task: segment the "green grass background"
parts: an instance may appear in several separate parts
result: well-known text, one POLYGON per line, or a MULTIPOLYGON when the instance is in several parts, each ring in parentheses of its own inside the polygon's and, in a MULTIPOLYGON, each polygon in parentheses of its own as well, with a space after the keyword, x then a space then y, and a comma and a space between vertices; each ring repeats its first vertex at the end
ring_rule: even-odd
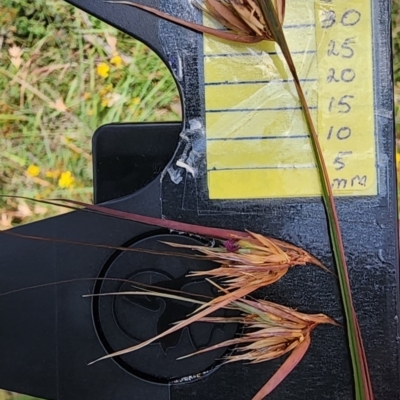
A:
MULTIPOLYGON (((90 202, 92 194, 91 137, 96 128, 108 122, 155 121, 166 121, 179 120, 181 116, 179 96, 171 75, 155 54, 142 44, 59 0, 0 0, 0 194, 13 194, 37 198, 64 197, 90 202)), ((43 206, 33 205, 21 200, 0 200, 0 230, 60 213, 59 209, 43 206)), ((400 113, 398 108, 400 103, 400 0, 394 0, 393 5, 393 24, 394 72, 396 108, 396 131, 400 134, 400 113)), ((29 400, 33 398, 0 390, 0 400, 29 400)))
MULTIPOLYGON (((169 71, 156 55, 144 45, 60 0, 1 0, 0 4, 0 162, 2 167, 0 173, 0 193, 21 195, 39 198, 68 197, 91 202, 92 188, 91 141, 94 130, 101 125, 109 122, 138 121, 168 121, 180 119, 180 103, 177 89, 169 71)), ((0 200, 0 229, 4 229, 19 223, 44 218, 61 211, 26 203, 20 200, 0 200)))

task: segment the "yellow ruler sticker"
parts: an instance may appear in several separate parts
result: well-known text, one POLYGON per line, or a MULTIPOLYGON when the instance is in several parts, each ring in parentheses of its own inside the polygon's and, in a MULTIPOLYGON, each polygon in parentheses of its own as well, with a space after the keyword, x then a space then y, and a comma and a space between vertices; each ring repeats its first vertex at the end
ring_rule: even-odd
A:
MULTIPOLYGON (((207 176, 210 199, 245 199, 320 196, 321 192, 318 175, 308 133, 292 77, 279 47, 275 43, 266 42, 254 45, 236 44, 204 35, 204 69, 207 151, 207 176)), ((377 178, 374 109, 372 12, 370 0, 343 1, 339 0, 292 0, 287 3, 284 30, 316 125, 328 168, 333 190, 336 195, 353 196, 377 195, 377 178)), ((204 15, 204 24, 212 25, 211 21, 204 15)))

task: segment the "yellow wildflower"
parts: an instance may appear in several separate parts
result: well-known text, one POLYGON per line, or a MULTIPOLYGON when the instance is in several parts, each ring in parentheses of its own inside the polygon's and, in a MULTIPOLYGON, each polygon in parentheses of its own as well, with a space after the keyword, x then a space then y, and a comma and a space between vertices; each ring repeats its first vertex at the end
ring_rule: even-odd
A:
POLYGON ((73 186, 75 179, 70 171, 62 172, 60 178, 58 182, 58 186, 61 188, 70 188, 73 186))
POLYGON ((400 153, 398 152, 396 152, 396 162, 397 166, 400 166, 400 153))
POLYGON ((92 96, 90 92, 87 92, 83 93, 83 100, 89 100, 92 96))
POLYGON ((114 66, 120 67, 122 65, 122 61, 123 62, 121 57, 117 54, 115 54, 110 60, 111 64, 116 65, 114 66))
POLYGON ((31 177, 37 177, 39 175, 40 171, 40 167, 36 165, 32 164, 27 168, 27 175, 31 177))
POLYGON ((109 75, 110 68, 108 64, 104 63, 100 63, 97 67, 97 74, 100 76, 104 78, 107 78, 109 75))
POLYGON ((108 84, 102 88, 99 92, 100 96, 104 96, 105 95, 113 90, 113 86, 112 84, 108 84))
POLYGON ((108 107, 109 103, 109 98, 107 97, 103 97, 101 103, 102 107, 108 107))
POLYGON ((141 101, 139 97, 136 97, 131 100, 131 104, 135 106, 140 104, 140 100, 141 101))

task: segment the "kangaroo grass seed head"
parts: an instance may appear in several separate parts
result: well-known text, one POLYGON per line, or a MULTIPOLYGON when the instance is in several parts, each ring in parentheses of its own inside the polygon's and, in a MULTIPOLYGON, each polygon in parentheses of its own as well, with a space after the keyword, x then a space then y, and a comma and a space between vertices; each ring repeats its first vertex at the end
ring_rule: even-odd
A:
POLYGON ((198 321, 216 323, 241 323, 244 327, 244 334, 235 338, 201 350, 182 358, 188 357, 224 347, 235 346, 232 353, 224 357, 224 364, 242 361, 252 364, 264 362, 290 354, 283 364, 253 398, 253 400, 261 400, 278 386, 303 358, 307 351, 311 341, 311 333, 320 324, 338 325, 335 321, 323 314, 305 314, 284 306, 264 300, 254 300, 240 299, 230 304, 229 308, 235 308, 241 312, 241 316, 231 317, 204 317, 198 321))
POLYGON ((175 243, 165 243, 173 247, 188 248, 198 251, 203 254, 206 258, 223 265, 220 267, 212 270, 204 271, 192 271, 191 276, 207 276, 222 279, 222 282, 228 291, 247 286, 252 286, 256 289, 274 283, 286 274, 289 268, 299 265, 314 264, 326 269, 317 259, 302 249, 284 242, 255 233, 249 232, 247 237, 233 237, 229 240, 223 241, 220 245, 215 247, 183 245, 175 243))
MULTIPOLYGON (((276 40, 264 17, 260 3, 264 0, 192 0, 192 4, 209 15, 229 30, 243 37, 248 36, 252 36, 260 40, 265 40, 276 41, 276 40)), ((285 1, 279 0, 273 2, 281 25, 284 19, 285 7, 285 1)))
POLYGON ((230 308, 235 308, 241 312, 241 316, 231 317, 208 317, 202 318, 198 321, 216 323, 241 323, 245 328, 244 334, 234 339, 220 343, 211 347, 206 348, 185 357, 187 357, 220 348, 234 345, 238 345, 233 354, 226 357, 226 362, 245 361, 256 363, 265 361, 279 357, 291 351, 304 341, 318 325, 325 324, 338 325, 334 320, 323 314, 307 314, 299 312, 288 307, 261 299, 255 300, 240 299, 230 304, 230 308))
POLYGON ((164 242, 172 247, 183 248, 188 248, 199 251, 209 259, 221 264, 234 267, 240 266, 257 268, 261 267, 266 271, 269 269, 281 269, 290 267, 296 265, 303 265, 310 263, 322 266, 319 261, 304 250, 288 243, 267 237, 257 233, 248 232, 247 236, 235 237, 233 234, 229 240, 220 242, 220 245, 214 247, 197 245, 184 245, 176 243, 164 242))
MULTIPOLYGON (((286 359, 274 374, 251 400, 262 400, 278 386, 290 373, 302 359, 306 353, 311 343, 311 333, 319 324, 328 324, 337 325, 335 321, 323 314, 305 314, 284 306, 264 300, 245 299, 246 291, 240 288, 235 296, 229 292, 220 298, 228 296, 221 304, 214 304, 216 299, 207 303, 193 299, 183 292, 177 293, 165 293, 155 286, 153 291, 148 287, 144 289, 137 287, 139 291, 123 293, 123 292, 103 294, 100 295, 123 295, 127 294, 165 297, 183 301, 192 302, 201 305, 194 315, 183 321, 178 322, 167 331, 140 344, 103 357, 97 361, 134 351, 144 347, 165 336, 194 322, 225 323, 243 324, 244 328, 243 334, 234 338, 206 348, 178 359, 182 359, 224 347, 236 346, 233 351, 222 360, 224 364, 242 361, 252 364, 259 363, 287 355, 286 359), (210 316, 211 312, 220 308, 227 308, 237 310, 241 314, 231 317, 218 317, 210 316)), ((215 284, 223 293, 227 291, 215 284)))
POLYGON ((273 41, 277 41, 275 30, 271 24, 269 19, 265 17, 265 7, 264 2, 270 2, 273 7, 276 18, 279 25, 283 23, 285 12, 285 0, 191 0, 191 3, 196 7, 209 15, 228 30, 224 31, 183 20, 148 6, 125 0, 107 0, 106 3, 118 4, 131 6, 148 12, 169 21, 188 28, 198 32, 209 34, 222 39, 245 43, 256 43, 264 40, 273 41))

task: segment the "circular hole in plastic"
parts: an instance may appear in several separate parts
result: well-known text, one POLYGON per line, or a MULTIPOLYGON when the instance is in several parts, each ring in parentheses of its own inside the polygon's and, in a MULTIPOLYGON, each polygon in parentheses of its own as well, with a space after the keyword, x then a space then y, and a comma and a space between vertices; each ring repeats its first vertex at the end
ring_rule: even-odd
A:
MULTIPOLYGON (((119 295, 93 297, 93 316, 98 335, 108 354, 116 351, 133 346, 157 335, 171 327, 173 323, 184 319, 200 305, 173 299, 151 296, 139 296, 127 293, 139 290, 130 281, 159 287, 163 291, 172 290, 192 294, 193 298, 206 301, 217 296, 218 292, 213 285, 201 278, 187 276, 190 271, 211 269, 217 267, 212 261, 168 255, 161 255, 138 252, 116 252, 106 263, 99 278, 120 278, 128 281, 100 280, 95 288, 95 293, 123 293, 119 295)), ((195 352, 199 350, 233 338, 237 329, 237 324, 214 324, 203 322, 198 322, 167 336, 139 350, 113 359, 131 374, 148 381, 161 384, 182 383, 198 379, 214 371, 220 365, 219 361, 227 349, 223 348, 180 360, 178 358, 195 352)), ((194 255, 192 251, 187 249, 174 249, 160 242, 176 242, 184 244, 202 244, 197 240, 187 236, 168 234, 158 234, 138 240, 128 246, 160 252, 177 252, 194 255)), ((213 316, 230 316, 231 311, 219 310, 213 316)))

